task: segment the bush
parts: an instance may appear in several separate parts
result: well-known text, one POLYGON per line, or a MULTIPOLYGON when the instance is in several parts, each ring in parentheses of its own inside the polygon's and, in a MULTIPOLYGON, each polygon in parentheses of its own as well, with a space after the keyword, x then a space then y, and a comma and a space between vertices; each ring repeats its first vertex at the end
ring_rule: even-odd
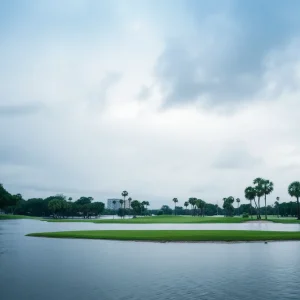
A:
POLYGON ((249 214, 247 213, 243 213, 243 218, 249 218, 249 214))

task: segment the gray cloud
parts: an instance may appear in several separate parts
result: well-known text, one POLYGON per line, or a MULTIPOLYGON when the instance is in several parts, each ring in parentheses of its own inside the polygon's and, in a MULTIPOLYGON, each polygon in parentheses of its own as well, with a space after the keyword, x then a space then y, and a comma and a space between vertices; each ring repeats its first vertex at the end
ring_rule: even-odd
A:
POLYGON ((152 92, 152 88, 147 86, 142 86, 142 87, 139 92, 137 96, 137 99, 142 101, 145 100, 149 99, 150 96, 151 98, 152 92))
POLYGON ((10 105, 0 105, 0 116, 7 117, 19 116, 23 116, 35 114, 41 111, 43 107, 43 105, 39 103, 30 103, 32 104, 10 105))
POLYGON ((213 167, 219 169, 245 169, 252 168, 256 166, 260 165, 264 162, 261 158, 252 156, 246 149, 235 147, 227 147, 229 148, 225 148, 221 151, 220 151, 219 155, 213 164, 213 167))
POLYGON ((294 0, 287 2, 276 0, 274 1, 225 1, 227 6, 220 6, 220 1, 214 1, 208 6, 199 1, 189 1, 187 5, 197 33, 188 46, 180 40, 167 40, 165 49, 158 59, 155 70, 155 75, 164 96, 164 106, 169 106, 185 104, 191 102, 199 101, 207 107, 235 104, 248 100, 261 90, 264 84, 263 79, 266 57, 274 50, 285 46, 296 36, 300 34, 300 22, 294 11, 300 8, 300 2, 294 0))
POLYGON ((122 78, 122 74, 118 72, 107 72, 101 80, 99 86, 99 88, 97 88, 98 92, 96 95, 91 95, 93 96, 89 98, 89 103, 95 108, 104 106, 107 99, 108 92, 109 92, 111 88, 115 86, 121 79, 122 78))

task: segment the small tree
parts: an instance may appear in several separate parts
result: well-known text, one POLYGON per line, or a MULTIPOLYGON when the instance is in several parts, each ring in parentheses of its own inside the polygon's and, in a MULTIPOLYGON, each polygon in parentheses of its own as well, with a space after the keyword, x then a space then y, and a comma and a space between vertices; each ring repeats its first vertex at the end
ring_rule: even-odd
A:
POLYGON ((125 214, 126 210, 125 212, 126 200, 127 195, 128 197, 128 192, 127 191, 123 191, 121 195, 124 197, 124 203, 123 201, 124 205, 124 216, 125 218, 125 214))
POLYGON ((227 217, 228 216, 232 216, 233 214, 234 209, 233 205, 234 201, 234 197, 230 196, 227 198, 223 198, 224 203, 223 204, 223 208, 225 209, 227 217))
POLYGON ((116 207, 115 207, 117 202, 115 201, 117 200, 114 200, 112 201, 113 205, 113 219, 114 219, 116 207))
POLYGON ((189 202, 185 201, 187 202, 184 202, 184 205, 186 209, 186 214, 187 212, 187 207, 189 206, 189 202))
POLYGON ((291 197, 295 197, 297 200, 297 219, 300 220, 300 210, 299 206, 300 190, 300 182, 296 181, 290 184, 288 188, 288 193, 289 193, 291 197))
POLYGON ((175 207, 174 213, 176 216, 176 203, 178 203, 178 199, 177 198, 173 198, 173 203, 174 201, 175 207))
POLYGON ((256 201, 255 203, 256 192, 255 188, 251 187, 247 187, 245 190, 245 198, 249 200, 250 200, 250 210, 251 218, 253 218, 252 211, 252 200, 254 200, 256 208, 257 208, 256 201))
POLYGON ((241 199, 237 198, 236 201, 238 205, 238 215, 240 215, 239 210, 239 206, 240 200, 241 199))

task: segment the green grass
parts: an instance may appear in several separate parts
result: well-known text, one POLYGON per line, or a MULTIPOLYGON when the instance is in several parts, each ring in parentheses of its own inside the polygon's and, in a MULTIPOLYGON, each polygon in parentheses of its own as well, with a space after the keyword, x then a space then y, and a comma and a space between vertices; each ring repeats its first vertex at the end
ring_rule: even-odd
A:
POLYGON ((291 224, 298 224, 296 223, 300 224, 300 220, 299 220, 295 218, 273 218, 275 219, 271 219, 269 220, 275 223, 291 224))
POLYGON ((55 232, 33 233, 26 235, 36 237, 61 238, 90 239, 120 240, 133 241, 147 241, 176 242, 235 242, 258 241, 287 241, 300 240, 300 232, 285 232, 263 231, 241 231, 223 230, 186 230, 112 230, 102 231, 94 230, 92 231, 75 231, 55 232))
POLYGON ((162 224, 167 223, 172 223, 176 224, 181 223, 242 223, 251 219, 244 219, 240 217, 203 217, 181 216, 153 216, 151 217, 140 217, 133 219, 118 219, 94 220, 95 223, 114 223, 137 224, 153 224, 158 223, 162 224))
POLYGON ((35 219, 39 220, 42 219, 38 217, 34 217, 22 215, 14 215, 4 214, 0 214, 0 220, 4 220, 19 219, 35 219))
MULTIPOLYGON (((53 222, 91 222, 95 223, 118 224, 169 224, 192 223, 196 224, 207 223, 242 223, 250 221, 257 221, 255 217, 253 219, 249 218, 235 217, 207 217, 177 216, 153 216, 149 217, 140 217, 133 219, 132 218, 128 219, 43 219, 44 221, 53 222)), ((300 223, 300 221, 293 218, 288 219, 269 217, 268 220, 269 221, 277 223, 300 223)))
POLYGON ((95 222, 96 219, 70 219, 72 218, 68 219, 49 219, 43 218, 45 219, 41 219, 44 221, 51 222, 95 222))

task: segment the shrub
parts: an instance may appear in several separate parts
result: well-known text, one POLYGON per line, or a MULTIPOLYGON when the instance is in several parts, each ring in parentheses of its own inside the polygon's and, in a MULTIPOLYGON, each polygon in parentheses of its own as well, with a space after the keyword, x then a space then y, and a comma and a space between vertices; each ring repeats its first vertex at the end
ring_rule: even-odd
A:
POLYGON ((243 218, 249 218, 249 214, 247 213, 243 213, 243 218))

